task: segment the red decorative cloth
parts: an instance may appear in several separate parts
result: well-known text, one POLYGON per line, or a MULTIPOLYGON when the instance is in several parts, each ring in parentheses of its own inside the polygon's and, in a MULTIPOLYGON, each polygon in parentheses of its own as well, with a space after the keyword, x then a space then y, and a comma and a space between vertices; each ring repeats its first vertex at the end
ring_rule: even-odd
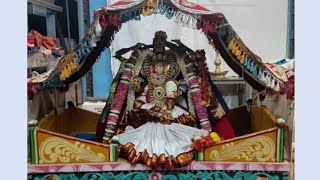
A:
POLYGON ((219 134, 219 136, 223 138, 224 140, 236 137, 232 126, 228 117, 224 116, 223 117, 219 119, 213 123, 212 124, 213 132, 215 132, 219 134))
POLYGON ((47 37, 42 35, 38 32, 34 30, 31 30, 29 34, 28 32, 28 40, 27 38, 28 44, 28 48, 32 48, 34 46, 38 46, 40 48, 42 46, 49 50, 55 49, 57 45, 57 43, 55 39, 51 37, 47 37))
POLYGON ((188 10, 207 12, 209 11, 209 10, 202 6, 195 3, 191 2, 187 0, 179 0, 178 3, 180 5, 188 10))
POLYGON ((111 7, 124 6, 126 6, 136 1, 131 0, 133 1, 129 1, 125 0, 127 1, 121 1, 115 2, 115 3, 111 5, 111 7))

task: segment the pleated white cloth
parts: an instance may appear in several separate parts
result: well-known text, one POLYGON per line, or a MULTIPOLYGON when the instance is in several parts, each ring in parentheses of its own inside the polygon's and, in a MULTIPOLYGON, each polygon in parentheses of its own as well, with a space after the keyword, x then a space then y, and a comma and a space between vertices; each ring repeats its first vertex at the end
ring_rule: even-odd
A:
POLYGON ((134 144, 134 148, 137 153, 142 152, 146 149, 150 158, 154 153, 158 156, 164 153, 166 157, 173 156, 175 157, 182 153, 189 152, 193 149, 192 146, 192 138, 199 136, 204 136, 208 135, 208 131, 176 123, 167 124, 163 124, 158 122, 148 122, 136 129, 131 128, 126 128, 125 132, 119 135, 118 134, 120 144, 124 145, 128 143, 134 144))

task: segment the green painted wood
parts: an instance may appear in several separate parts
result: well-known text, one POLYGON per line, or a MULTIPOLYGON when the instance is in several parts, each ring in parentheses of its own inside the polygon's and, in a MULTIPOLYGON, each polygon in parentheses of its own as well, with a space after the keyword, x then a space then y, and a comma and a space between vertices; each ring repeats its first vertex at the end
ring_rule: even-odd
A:
POLYGON ((195 155, 196 155, 195 160, 198 161, 203 161, 204 159, 204 151, 197 151, 195 155))
POLYGON ((115 135, 112 139, 112 141, 110 145, 110 161, 112 162, 116 162, 118 159, 118 152, 119 138, 116 136, 115 135))
POLYGON ((72 173, 50 174, 28 174, 28 180, 46 180, 48 179, 61 180, 109 180, 113 179, 120 180, 128 180, 126 179, 141 180, 159 179, 168 180, 228 180, 255 180, 259 178, 268 178, 268 180, 288 180, 288 172, 269 172, 247 171, 158 171, 160 172, 152 171, 125 171, 115 171, 113 172, 99 172, 77 173, 72 173))
POLYGON ((282 137, 281 139, 282 135, 281 129, 280 127, 277 131, 277 162, 281 162, 281 141, 282 137))
POLYGON ((30 158, 31 164, 36 164, 38 163, 37 152, 37 144, 36 131, 36 127, 38 123, 38 121, 36 120, 32 120, 28 122, 28 130, 29 142, 30 158))
POLYGON ((280 162, 283 162, 284 160, 284 130, 285 129, 281 128, 281 136, 280 143, 281 143, 280 148, 281 152, 280 150, 280 162))

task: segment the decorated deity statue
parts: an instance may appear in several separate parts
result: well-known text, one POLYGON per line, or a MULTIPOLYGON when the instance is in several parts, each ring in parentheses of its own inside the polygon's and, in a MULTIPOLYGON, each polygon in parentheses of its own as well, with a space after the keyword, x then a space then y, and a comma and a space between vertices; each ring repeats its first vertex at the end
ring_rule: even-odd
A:
POLYGON ((98 127, 97 133, 98 141, 102 141, 106 143, 110 143, 112 137, 116 135, 119 139, 121 150, 120 155, 126 158, 132 163, 141 162, 151 167, 164 167, 168 168, 185 166, 193 160, 194 154, 192 143, 193 139, 202 136, 208 136, 213 131, 211 122, 220 118, 224 115, 224 110, 216 96, 210 82, 210 77, 205 62, 205 55, 203 50, 194 52, 185 46, 179 41, 174 41, 176 45, 167 41, 166 33, 162 31, 158 31, 155 35, 152 45, 137 44, 136 46, 118 51, 115 56, 122 62, 118 73, 114 80, 108 102, 101 116, 102 121, 98 127), (130 59, 125 59, 121 55, 133 50, 130 59), (100 133, 103 132, 102 138, 100 133))

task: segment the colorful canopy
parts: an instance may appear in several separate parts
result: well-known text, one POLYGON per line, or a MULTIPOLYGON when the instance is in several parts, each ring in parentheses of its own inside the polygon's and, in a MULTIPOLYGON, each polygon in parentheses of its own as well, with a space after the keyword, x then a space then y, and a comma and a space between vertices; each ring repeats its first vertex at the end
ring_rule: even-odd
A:
POLYGON ((287 83, 288 78, 278 73, 286 74, 284 69, 278 68, 278 72, 276 73, 262 62, 260 57, 255 54, 246 46, 228 22, 223 14, 213 12, 197 4, 184 0, 123 0, 115 3, 110 6, 101 8, 94 12, 94 19, 87 33, 78 45, 76 49, 61 60, 57 67, 52 72, 50 76, 44 84, 44 87, 56 86, 57 80, 62 81, 65 85, 76 81, 88 72, 99 56, 102 51, 110 46, 115 35, 120 29, 122 24, 132 20, 141 20, 141 15, 148 16, 155 14, 161 14, 168 18, 173 20, 190 28, 201 30, 206 35, 208 42, 214 46, 229 66, 232 69, 255 89, 259 91, 269 88, 278 91, 287 83))

